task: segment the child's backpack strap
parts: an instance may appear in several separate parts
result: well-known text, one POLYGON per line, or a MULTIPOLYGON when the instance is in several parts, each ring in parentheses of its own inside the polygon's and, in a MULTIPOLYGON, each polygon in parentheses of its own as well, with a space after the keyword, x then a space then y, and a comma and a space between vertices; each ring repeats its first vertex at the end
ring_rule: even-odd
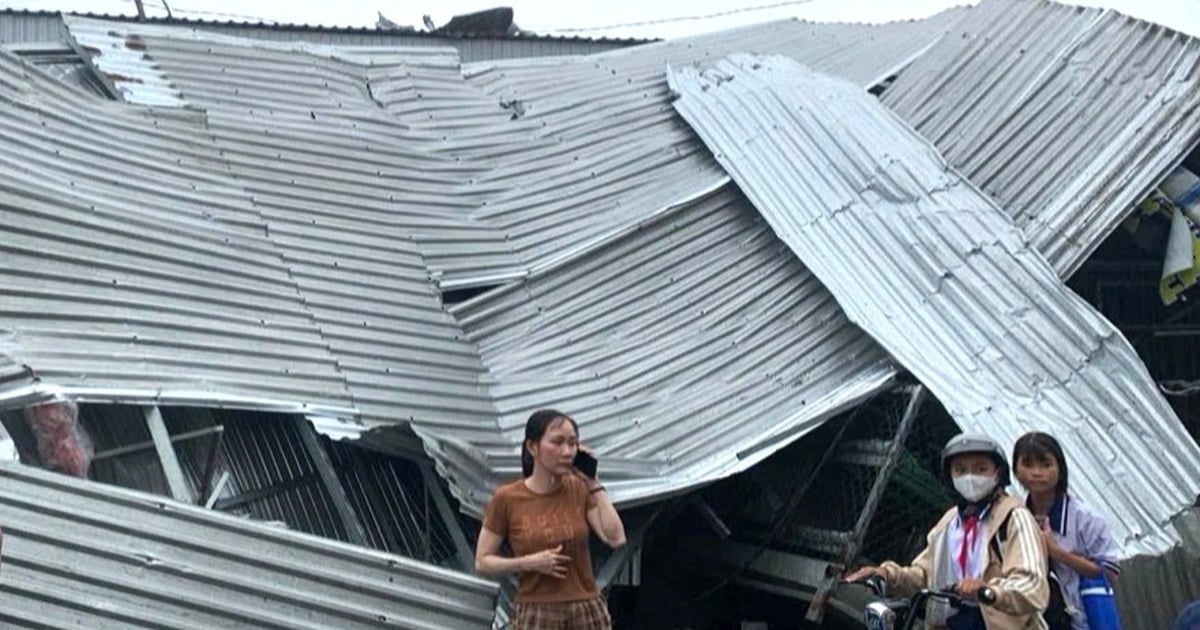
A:
MULTIPOLYGON (((1047 607, 1042 613, 1043 620, 1049 630, 1069 630, 1072 626, 1071 618, 1067 610, 1067 606, 1061 588, 1061 583, 1053 569, 1053 565, 1047 557, 1047 575, 1049 590, 1049 599, 1047 607)), ((1002 545, 1008 538, 1008 526, 1011 515, 1014 510, 1010 510, 1005 516, 997 528, 996 533, 989 542, 990 547, 999 562, 1003 563, 1002 545)))
POLYGON ((997 528, 995 535, 990 539, 989 543, 992 551, 1000 562, 1003 563, 1002 544, 1007 540, 1009 520, 1013 511, 1011 509, 1005 516, 997 528))

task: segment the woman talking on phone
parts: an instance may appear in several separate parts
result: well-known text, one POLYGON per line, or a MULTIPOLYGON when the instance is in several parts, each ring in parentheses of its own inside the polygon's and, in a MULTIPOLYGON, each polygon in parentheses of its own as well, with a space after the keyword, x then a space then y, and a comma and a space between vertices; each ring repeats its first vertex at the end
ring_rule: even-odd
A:
POLYGON ((625 531, 620 517, 595 473, 595 461, 585 449, 577 462, 580 451, 577 423, 567 415, 551 409, 535 411, 527 421, 521 456, 523 478, 497 488, 487 506, 476 549, 475 572, 493 577, 516 573, 518 582, 513 619, 513 630, 571 629, 576 630, 610 630, 611 620, 606 604, 595 583, 588 545, 592 531, 606 544, 615 549, 625 544, 625 531), (500 556, 501 543, 507 539, 513 556, 500 556))

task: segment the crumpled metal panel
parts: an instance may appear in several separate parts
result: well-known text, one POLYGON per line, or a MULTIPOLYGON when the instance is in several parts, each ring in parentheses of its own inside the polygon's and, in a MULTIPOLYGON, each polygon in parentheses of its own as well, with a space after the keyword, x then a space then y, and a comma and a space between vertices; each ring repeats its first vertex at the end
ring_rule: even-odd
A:
MULTIPOLYGON (((495 189, 517 190, 561 240, 578 238, 578 225, 566 219, 561 203, 575 204, 607 237, 582 239, 588 252, 683 209, 725 184, 727 178, 707 156, 702 170, 683 160, 682 172, 667 169, 675 154, 667 150, 663 169, 637 173, 622 165, 634 151, 662 152, 661 137, 647 137, 636 147, 586 147, 592 137, 583 133, 566 148, 543 130, 545 122, 503 105, 466 83, 440 59, 409 59, 383 51, 339 51, 329 54, 207 39, 122 24, 105 30, 122 39, 135 35, 155 64, 190 103, 205 110, 213 141, 263 216, 343 370, 367 426, 408 420, 423 437, 469 510, 478 511, 493 482, 515 470, 519 427, 530 409, 546 403, 543 373, 503 370, 475 355, 474 328, 464 333, 445 326, 414 298, 429 286, 420 262, 433 266, 434 277, 453 272, 451 255, 480 260, 483 225, 511 231, 505 208, 486 203, 495 189), (621 224, 606 215, 605 186, 629 187, 648 195, 661 193, 664 179, 675 185, 660 201, 639 200, 621 224), (611 165, 594 173, 603 186, 575 189, 558 185, 578 173, 591 180, 596 161, 556 170, 543 168, 568 150, 611 165), (371 317, 365 330, 354 320, 345 334, 367 335, 351 344, 340 338, 336 311, 350 302, 371 317), (465 225, 452 223, 453 214, 472 204, 489 209, 465 225), (410 310, 382 314, 371 307, 403 295, 410 310), (462 227, 439 248, 435 222, 462 227), (506 149, 517 143, 531 158, 501 163, 506 149), (403 290, 386 294, 372 277, 387 270, 387 281, 403 290), (362 369, 356 355, 369 352, 373 373, 362 369), (407 250, 421 255, 409 265, 399 254, 407 250), (331 278, 346 285, 327 298, 331 278), (351 178, 361 186, 350 190, 341 183, 351 178), (366 345, 379 326, 387 333, 366 345), (416 318, 431 318, 412 334, 416 318), (318 251, 324 266, 307 262, 318 251), (377 177, 383 167, 393 180, 377 177)), ((651 369, 650 357, 634 354, 615 364, 599 354, 569 370, 574 389, 554 401, 577 414, 598 440, 634 416, 623 406, 599 407, 605 387, 642 405, 661 434, 692 436, 669 451, 598 441, 614 479, 614 496, 624 504, 648 500, 741 470, 884 385, 894 373, 879 351, 841 342, 849 327, 829 324, 835 335, 804 336, 794 320, 762 325, 764 339, 751 335, 737 361, 719 371, 727 386, 707 389, 685 408, 667 404, 668 390, 654 391, 664 381, 679 387, 720 364, 713 356, 680 357, 651 369), (814 360, 850 356, 853 376, 814 367, 814 360), (799 381, 775 382, 767 371, 750 377, 762 360, 799 381), (619 375, 627 383, 582 382, 589 369, 619 375), (744 413, 761 419, 746 423, 744 413)), ((798 299, 796 311, 833 319, 833 301, 801 270, 792 270, 801 290, 776 277, 772 295, 798 299)), ((583 263, 557 248, 534 256, 513 236, 524 273, 540 286, 583 263)), ((772 254, 754 261, 753 269, 772 269, 792 257, 776 243, 772 254)), ((698 158, 706 155, 694 135, 675 119, 676 134, 698 158)), ((620 327, 631 347, 646 347, 651 329, 620 327)), ((600 290, 638 301, 648 287, 604 286, 600 290)), ((697 296, 717 306, 756 295, 750 292, 697 296)), ((671 118, 661 66, 656 72, 662 115, 671 118)), ((705 329, 701 320, 672 333, 682 342, 705 329)), ((648 256, 657 246, 641 237, 639 251, 648 256)), ((557 345, 562 338, 547 336, 535 343, 557 345)), ((475 267, 490 278, 501 267, 475 267)), ((683 257, 672 262, 693 274, 683 257)))
POLYGON ((198 114, 173 110, 158 112, 97 100, 60 83, 9 54, 0 51, 0 177, 4 182, 0 205, 0 351, 19 372, 0 378, 2 406, 16 406, 59 392, 84 400, 184 404, 192 402, 305 413, 354 414, 345 380, 304 303, 277 246, 265 237, 266 227, 247 195, 221 165, 198 114))
MULTIPOLYGON (((479 181, 494 190, 471 216, 503 227, 519 257, 535 272, 571 260, 624 235, 640 223, 723 183, 725 176, 671 110, 665 80, 666 66, 699 63, 736 51, 779 52, 794 55, 824 70, 859 81, 866 87, 909 61, 959 19, 962 10, 953 10, 927 20, 880 25, 811 24, 793 20, 772 23, 675 41, 650 44, 597 55, 468 64, 462 69, 469 82, 499 102, 507 104, 521 124, 533 125, 528 143, 473 153, 497 162, 479 181)), ((495 276, 460 265, 443 277, 443 286, 472 285, 495 276)))
POLYGON ((1200 138, 1200 40, 1111 11, 1064 5, 1040 0, 984 0, 903 73, 883 95, 881 100, 937 146, 946 159, 1008 212, 1063 278, 1071 275, 1153 187, 1159 183, 1200 138))
POLYGON ((835 296, 849 318, 930 388, 963 428, 988 433, 1009 446, 1026 430, 1045 430, 1057 436, 1071 455, 1072 490, 1107 517, 1124 556, 1165 551, 1179 540, 1169 521, 1191 504, 1200 490, 1200 453, 1131 346, 1113 325, 1067 288, 1011 219, 943 160, 935 148, 856 85, 816 73, 787 58, 738 55, 705 72, 685 68, 671 73, 672 87, 681 94, 675 105, 783 240, 835 296))
POLYGON ((371 80, 414 66, 440 72, 453 58, 453 51, 425 49, 416 52, 339 50, 319 46, 248 41, 132 24, 108 24, 102 29, 110 38, 137 40, 154 64, 192 106, 203 109, 207 142, 248 199, 295 284, 309 317, 337 362, 357 409, 368 426, 415 420, 456 426, 494 423, 495 410, 478 383, 484 368, 456 322, 443 310, 426 255, 465 244, 477 258, 502 267, 513 267, 511 252, 501 231, 467 218, 466 211, 476 203, 464 184, 482 169, 432 150, 435 132, 404 123, 405 112, 392 113, 372 96, 371 80))
POLYGON ((67 15, 62 18, 82 50, 90 55, 93 66, 126 102, 163 107, 184 107, 188 104, 170 81, 146 55, 145 46, 138 37, 117 32, 110 28, 114 23, 67 15))
POLYGON ((580 422, 581 438, 598 452, 605 482, 618 504, 631 505, 702 484, 745 469, 890 383, 896 369, 879 347, 849 324, 830 294, 790 253, 741 195, 727 188, 647 223, 617 243, 591 251, 589 256, 455 307, 454 312, 489 368, 486 386, 499 411, 499 425, 482 434, 438 432, 416 425, 467 510, 478 513, 497 482, 520 476, 518 453, 527 416, 537 408, 556 407, 580 422))
POLYGON ((8 463, 0 465, 0 517, 4 530, 1 620, 8 626, 217 628, 222 627, 322 628, 374 628, 384 626, 431 629, 486 627, 492 621, 497 584, 394 555, 373 551, 179 503, 159 497, 8 463))

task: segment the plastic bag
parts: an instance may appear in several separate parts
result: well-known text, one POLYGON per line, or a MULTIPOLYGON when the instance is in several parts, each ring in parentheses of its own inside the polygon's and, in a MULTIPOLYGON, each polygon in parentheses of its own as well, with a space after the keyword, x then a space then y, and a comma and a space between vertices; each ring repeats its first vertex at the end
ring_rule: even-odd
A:
POLYGON ((78 420, 78 407, 73 401, 62 399, 26 408, 25 413, 37 443, 38 452, 42 465, 51 468, 56 468, 69 475, 86 478, 94 451, 93 442, 78 420))

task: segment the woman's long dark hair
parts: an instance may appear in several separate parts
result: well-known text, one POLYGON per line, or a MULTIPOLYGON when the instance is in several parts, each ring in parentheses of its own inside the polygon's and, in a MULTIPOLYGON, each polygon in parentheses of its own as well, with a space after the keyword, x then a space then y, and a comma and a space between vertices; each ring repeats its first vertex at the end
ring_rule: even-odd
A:
POLYGON ((1039 432, 1029 432, 1018 439, 1014 446, 1013 457, 1014 472, 1019 465, 1021 458, 1041 459, 1048 456, 1053 458, 1057 463, 1059 471, 1059 478, 1055 488, 1057 494, 1066 494, 1068 489, 1068 465, 1062 447, 1056 439, 1047 433, 1039 432))
POLYGON ((578 436, 578 426, 574 419, 559 411, 552 409, 543 409, 534 412, 527 421, 525 431, 525 437, 521 451, 521 461, 523 477, 528 477, 532 474, 534 465, 533 457, 529 450, 530 443, 538 444, 549 427, 561 419, 569 422, 578 436))

